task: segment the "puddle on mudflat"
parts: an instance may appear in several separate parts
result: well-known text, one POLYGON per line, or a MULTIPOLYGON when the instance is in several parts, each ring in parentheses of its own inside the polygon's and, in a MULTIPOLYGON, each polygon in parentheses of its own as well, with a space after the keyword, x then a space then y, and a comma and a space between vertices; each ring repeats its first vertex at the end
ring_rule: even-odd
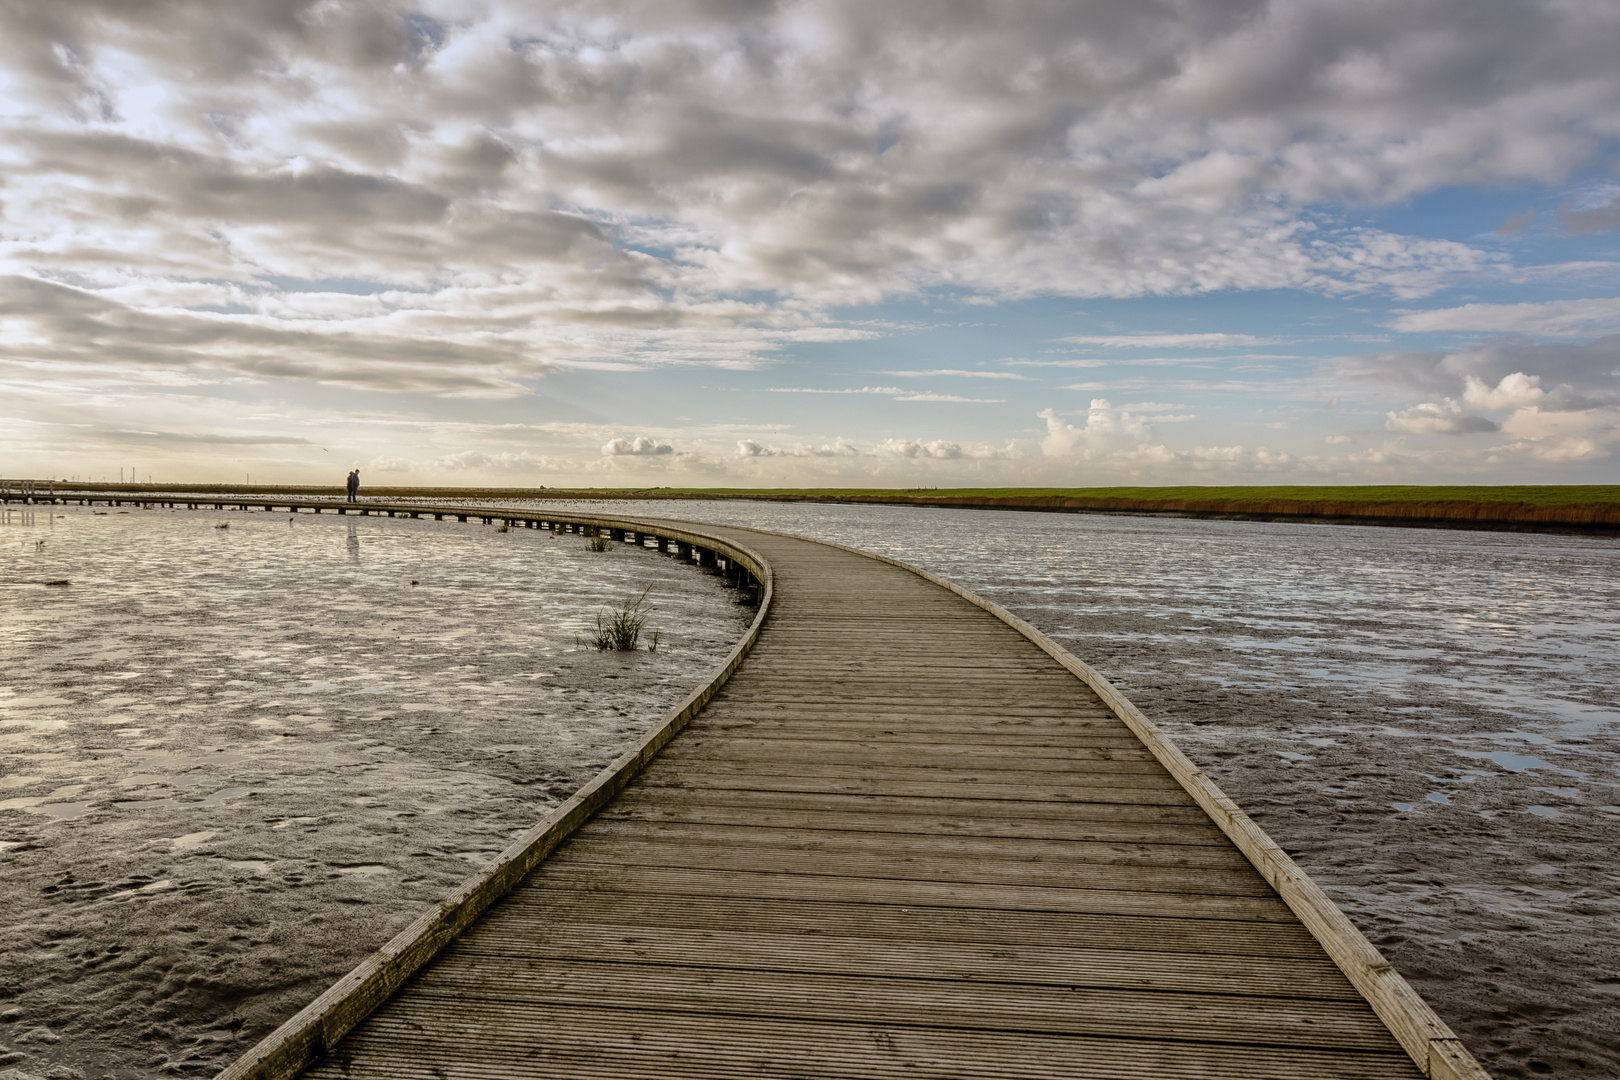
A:
POLYGON ((1566 772, 1549 762, 1534 756, 1505 751, 1491 751, 1485 752, 1464 750, 1460 752, 1470 756, 1487 758, 1509 772, 1520 772, 1542 768, 1550 769, 1561 772, 1566 772))

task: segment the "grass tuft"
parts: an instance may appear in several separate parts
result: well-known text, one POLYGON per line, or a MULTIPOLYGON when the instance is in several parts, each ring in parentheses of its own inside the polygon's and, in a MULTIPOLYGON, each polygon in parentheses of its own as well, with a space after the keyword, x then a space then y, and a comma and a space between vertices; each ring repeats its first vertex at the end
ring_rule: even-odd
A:
POLYGON ((598 532, 589 536, 587 540, 587 549, 594 552, 604 552, 610 550, 612 545, 611 538, 598 532))
MULTIPOLYGON (((633 651, 638 647, 640 634, 652 609, 644 604, 651 587, 650 584, 634 602, 624 609, 612 612, 604 623, 604 616, 599 613, 596 624, 597 628, 592 642, 598 650, 633 651)), ((655 632, 651 651, 657 651, 658 636, 655 632)))

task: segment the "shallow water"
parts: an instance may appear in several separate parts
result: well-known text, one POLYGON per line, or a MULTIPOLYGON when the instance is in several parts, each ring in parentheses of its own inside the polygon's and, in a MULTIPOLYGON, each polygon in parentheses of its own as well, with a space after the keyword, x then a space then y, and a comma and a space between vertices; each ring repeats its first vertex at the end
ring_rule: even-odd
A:
POLYGON ((129 1077, 211 1072, 312 997, 576 789, 694 687, 731 648, 753 615, 718 578, 644 549, 591 553, 579 537, 467 524, 250 512, 41 510, 0 516, 0 1012, 22 1011, 0 1027, 0 1068, 14 1061, 129 1077), (602 653, 580 642, 605 606, 622 607, 648 586, 658 652, 602 653))

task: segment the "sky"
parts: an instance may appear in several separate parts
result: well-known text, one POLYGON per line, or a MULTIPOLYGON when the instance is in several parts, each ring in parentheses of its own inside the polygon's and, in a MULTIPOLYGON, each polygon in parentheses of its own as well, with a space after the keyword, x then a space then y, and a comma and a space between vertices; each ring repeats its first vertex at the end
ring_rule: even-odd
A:
POLYGON ((1620 483, 1620 5, 1610 0, 1007 0, 527 2, 340 0, 0 0, 0 476, 336 485, 353 468, 367 485, 960 487, 1141 484, 1620 483))

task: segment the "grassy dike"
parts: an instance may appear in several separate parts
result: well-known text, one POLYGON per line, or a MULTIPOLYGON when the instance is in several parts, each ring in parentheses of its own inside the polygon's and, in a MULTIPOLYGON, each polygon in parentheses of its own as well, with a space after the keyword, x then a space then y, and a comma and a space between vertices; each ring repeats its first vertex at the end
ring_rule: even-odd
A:
MULTIPOLYGON (((368 487, 362 490, 369 498, 504 499, 746 499, 792 502, 857 503, 1069 512, 1152 514, 1257 520, 1310 520, 1392 525, 1556 532, 1620 533, 1620 485, 1159 487, 915 489, 838 489, 624 488, 600 489, 423 487, 368 487)), ((269 496, 342 494, 340 487, 85 484, 72 486, 80 490, 144 492, 179 491, 269 496)))

